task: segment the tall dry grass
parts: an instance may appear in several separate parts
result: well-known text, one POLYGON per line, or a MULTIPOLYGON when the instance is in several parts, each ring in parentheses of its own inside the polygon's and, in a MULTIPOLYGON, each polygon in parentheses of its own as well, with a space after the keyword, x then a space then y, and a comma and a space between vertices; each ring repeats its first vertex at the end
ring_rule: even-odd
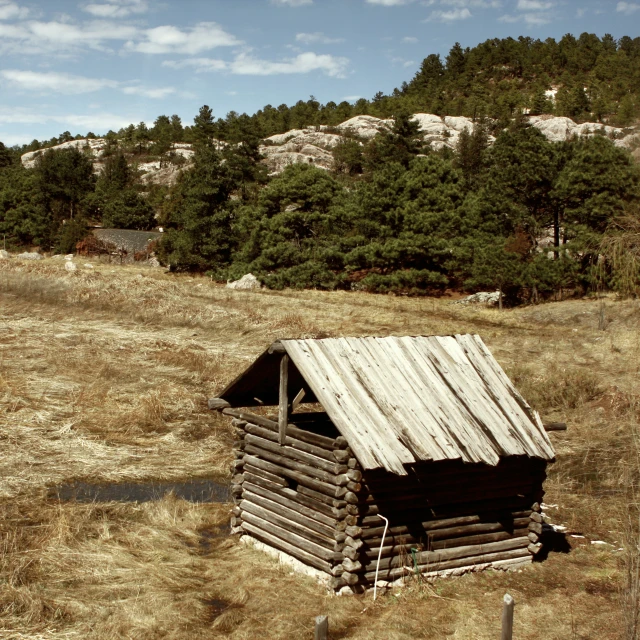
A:
POLYGON ((621 638, 626 632, 623 617, 634 610, 625 598, 635 566, 614 549, 624 547, 633 556, 621 513, 631 513, 628 490, 632 433, 640 371, 639 308, 636 300, 606 300, 607 327, 599 330, 599 302, 580 300, 505 311, 465 308, 442 299, 411 299, 341 292, 232 292, 202 278, 176 277, 148 269, 103 265, 69 274, 54 260, 31 264, 11 260, 0 264, 0 638, 16 638, 300 638, 311 637, 315 615, 329 613, 332 638, 429 638, 490 639, 499 635, 501 599, 506 590, 515 596, 517 638, 621 638), (552 435, 558 460, 550 469, 546 497, 551 518, 586 538, 570 538, 572 553, 557 554, 521 573, 472 575, 431 585, 415 582, 372 603, 371 597, 330 598, 316 585, 222 534, 229 511, 226 505, 190 504, 170 496, 154 503, 59 503, 49 498, 48 487, 75 480, 105 482, 184 479, 195 476, 225 477, 231 457, 231 436, 226 420, 206 409, 206 400, 250 363, 271 341, 283 337, 350 335, 448 334, 478 332, 546 421, 567 421, 570 430, 552 435), (613 546, 591 545, 596 538, 613 546))

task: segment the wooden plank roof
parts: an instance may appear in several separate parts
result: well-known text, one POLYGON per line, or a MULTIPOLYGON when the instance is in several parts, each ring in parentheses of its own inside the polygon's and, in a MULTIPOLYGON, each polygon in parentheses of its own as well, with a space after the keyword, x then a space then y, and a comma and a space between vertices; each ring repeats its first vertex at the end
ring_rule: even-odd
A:
MULTIPOLYGON (((501 457, 523 455, 550 460, 554 458, 554 452, 539 416, 520 395, 478 335, 447 336, 335 338, 312 340, 283 340, 282 344, 309 389, 322 405, 365 469, 383 468, 400 475, 408 473, 405 466, 419 461, 455 459, 496 465, 501 457)), ((234 396, 232 384, 222 395, 226 400, 234 396)), ((250 380, 244 378, 243 387, 251 386, 250 380)))

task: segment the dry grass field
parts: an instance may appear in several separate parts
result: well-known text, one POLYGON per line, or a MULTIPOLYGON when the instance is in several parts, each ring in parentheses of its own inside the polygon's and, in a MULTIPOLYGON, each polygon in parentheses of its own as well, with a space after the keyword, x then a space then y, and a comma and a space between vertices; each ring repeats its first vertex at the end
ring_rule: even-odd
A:
POLYGON ((352 293, 230 291, 203 278, 169 275, 158 270, 97 264, 70 274, 59 261, 23 262, 13 259, 0 262, 0 639, 201 639, 312 638, 314 616, 329 613, 331 639, 434 639, 481 640, 499 637, 502 596, 508 591, 516 599, 515 638, 558 640, 631 638, 625 626, 637 611, 637 539, 636 483, 638 478, 637 437, 640 405, 640 301, 572 300, 501 312, 453 305, 448 300, 403 298, 352 293), (566 524, 570 553, 551 552, 547 560, 515 573, 486 572, 429 584, 414 582, 373 602, 371 595, 332 598, 312 581, 291 574, 270 559, 226 536, 229 505, 188 502, 171 495, 152 502, 62 502, 50 496, 52 487, 72 480, 109 483, 227 476, 231 446, 229 424, 206 409, 206 401, 276 338, 351 335, 447 334, 457 332, 478 332, 545 421, 567 421, 569 431, 550 434, 558 455, 545 488, 552 522, 566 524))

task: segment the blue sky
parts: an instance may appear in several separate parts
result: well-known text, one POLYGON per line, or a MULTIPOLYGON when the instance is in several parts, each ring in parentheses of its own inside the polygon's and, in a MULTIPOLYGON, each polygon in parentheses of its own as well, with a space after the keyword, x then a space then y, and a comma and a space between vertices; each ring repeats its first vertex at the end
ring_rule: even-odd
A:
POLYGON ((387 93, 414 75, 422 59, 432 52, 445 56, 456 40, 468 47, 490 38, 525 35, 542 39, 587 31, 599 34, 639 36, 640 0, 153 0, 0 0, 0 141, 10 145, 48 138, 67 130, 73 134, 100 133, 142 121, 150 123, 160 114, 180 115, 189 124, 201 105, 209 104, 217 117, 232 111, 252 113, 266 104, 292 104, 313 95, 321 102, 371 98, 378 90, 387 93))

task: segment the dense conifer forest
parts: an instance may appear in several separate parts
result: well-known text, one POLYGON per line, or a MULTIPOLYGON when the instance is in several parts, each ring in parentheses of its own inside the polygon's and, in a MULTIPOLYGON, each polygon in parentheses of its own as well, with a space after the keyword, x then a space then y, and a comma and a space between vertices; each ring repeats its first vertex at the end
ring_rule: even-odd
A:
POLYGON ((167 230, 157 253, 171 269, 206 272, 220 281, 253 272, 269 287, 341 288, 410 294, 437 293, 452 289, 500 289, 512 302, 537 300, 565 291, 584 292, 608 286, 632 294, 640 285, 604 253, 603 247, 620 247, 616 239, 639 219, 640 171, 628 152, 603 135, 553 143, 528 123, 525 114, 551 114, 626 127, 636 123, 640 106, 640 38, 585 35, 541 42, 529 38, 490 40, 468 50, 456 44, 443 61, 437 54, 426 57, 414 78, 388 95, 378 93, 369 101, 320 104, 314 97, 291 106, 265 107, 253 115, 230 113, 219 119, 204 105, 188 127, 176 116, 159 116, 151 129, 142 123, 108 134, 103 169, 96 177, 90 156, 76 149, 46 151, 47 147, 75 139, 68 131, 51 140, 10 149, 0 143, 0 230, 8 249, 34 245, 46 251, 71 252, 86 233, 89 224, 146 230, 160 224, 167 230), (335 170, 327 171, 308 165, 292 165, 279 175, 268 176, 258 148, 265 137, 292 129, 320 125, 334 126, 358 114, 394 119, 392 130, 368 141, 348 136, 333 150, 335 170), (461 134, 455 150, 429 148, 409 114, 420 112, 471 117, 475 130, 461 134), (135 164, 149 159, 178 164, 185 161, 171 151, 175 143, 191 143, 195 151, 193 163, 173 186, 142 184, 135 164), (43 149, 34 169, 22 168, 20 154, 43 149))

